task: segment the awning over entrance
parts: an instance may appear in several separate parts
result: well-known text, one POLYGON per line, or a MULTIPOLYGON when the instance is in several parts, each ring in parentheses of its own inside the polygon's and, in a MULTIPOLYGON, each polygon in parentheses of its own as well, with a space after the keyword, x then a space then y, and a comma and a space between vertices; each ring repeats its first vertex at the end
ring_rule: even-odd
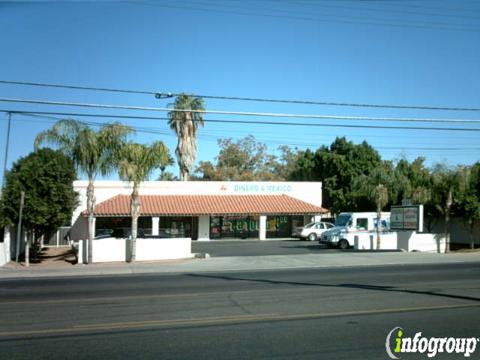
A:
MULTIPOLYGON (((298 215, 321 214, 328 212, 328 210, 286 195, 141 195, 141 216, 174 216, 181 215, 190 216, 213 215, 298 215)), ((130 216, 130 196, 126 195, 118 195, 98 204, 95 211, 95 216, 99 217, 108 216, 130 216)), ((87 211, 83 211, 81 215, 88 216, 87 211)))

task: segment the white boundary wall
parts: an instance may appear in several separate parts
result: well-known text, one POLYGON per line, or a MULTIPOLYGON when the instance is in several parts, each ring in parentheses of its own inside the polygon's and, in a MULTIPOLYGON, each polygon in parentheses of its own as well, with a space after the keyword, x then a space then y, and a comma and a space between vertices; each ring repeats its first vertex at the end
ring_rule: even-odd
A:
POLYGON ((9 229, 6 227, 5 229, 3 242, 0 243, 0 266, 2 266, 6 264, 11 261, 11 238, 9 229))
MULTIPOLYGON (((441 234, 419 233, 407 231, 395 232, 381 234, 381 243, 380 250, 403 250, 411 252, 414 251, 445 253, 445 237, 441 234)), ((354 250, 376 250, 376 233, 363 233, 355 236, 354 250)))
MULTIPOLYGON (((138 238, 136 241, 136 261, 147 261, 164 260, 192 258, 191 247, 191 238, 138 238)), ((93 257, 92 261, 95 263, 104 262, 124 262, 128 260, 129 248, 129 240, 118 238, 106 238, 102 239, 97 239, 93 240, 93 257)), ((85 240, 79 241, 78 256, 78 264, 83 264, 87 252, 85 250, 85 240)))

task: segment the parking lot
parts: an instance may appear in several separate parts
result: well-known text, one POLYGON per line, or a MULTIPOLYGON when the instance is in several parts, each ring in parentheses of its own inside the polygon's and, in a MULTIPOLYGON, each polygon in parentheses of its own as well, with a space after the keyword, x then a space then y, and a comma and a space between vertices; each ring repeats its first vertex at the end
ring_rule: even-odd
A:
POLYGON ((306 254, 330 253, 340 251, 337 249, 331 249, 324 245, 321 245, 316 242, 293 240, 270 240, 266 241, 238 240, 227 240, 223 241, 214 241, 204 242, 192 241, 192 252, 197 253, 207 253, 214 257, 237 256, 254 256, 277 255, 306 254))

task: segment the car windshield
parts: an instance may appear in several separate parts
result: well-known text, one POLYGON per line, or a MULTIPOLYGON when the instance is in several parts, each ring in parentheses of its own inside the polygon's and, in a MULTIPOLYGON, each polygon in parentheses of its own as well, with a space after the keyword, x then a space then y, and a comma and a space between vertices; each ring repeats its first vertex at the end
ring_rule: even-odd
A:
POLYGON ((349 214, 343 214, 338 216, 335 222, 335 226, 347 226, 348 223, 351 218, 351 215, 349 214))
POLYGON ((314 226, 315 224, 315 222, 311 222, 313 223, 309 223, 304 226, 304 228, 310 228, 314 226))

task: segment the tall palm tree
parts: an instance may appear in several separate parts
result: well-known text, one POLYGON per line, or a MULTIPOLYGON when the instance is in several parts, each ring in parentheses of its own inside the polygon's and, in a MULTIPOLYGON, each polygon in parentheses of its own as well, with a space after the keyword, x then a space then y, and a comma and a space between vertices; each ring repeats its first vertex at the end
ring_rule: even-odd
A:
POLYGON ((132 222, 131 232, 130 253, 129 261, 134 262, 136 258, 136 242, 138 226, 138 220, 141 210, 141 203, 139 193, 139 186, 142 181, 146 180, 154 169, 168 165, 171 158, 167 147, 160 140, 148 146, 142 144, 132 143, 126 144, 122 150, 122 158, 119 163, 119 174, 121 179, 126 181, 133 182, 133 189, 130 203, 132 222))
POLYGON ((357 195, 365 197, 375 204, 377 214, 376 235, 376 248, 380 250, 381 244, 381 233, 382 229, 381 222, 382 209, 389 203, 389 192, 393 192, 393 176, 391 166, 388 162, 380 165, 375 168, 367 175, 363 175, 357 178, 354 183, 354 188, 356 189, 357 195))
POLYGON ((433 198, 432 200, 438 212, 444 215, 445 223, 444 231, 445 239, 445 252, 450 252, 450 240, 451 214, 452 206, 459 198, 461 194, 468 186, 468 182, 470 177, 470 173, 469 169, 461 166, 454 168, 450 168, 444 164, 436 164, 433 169, 432 175, 433 181, 433 198))
POLYGON ((202 110, 205 111, 203 99, 184 94, 177 96, 173 105, 173 110, 168 113, 169 123, 170 127, 174 130, 178 137, 178 141, 175 153, 177 157, 180 173, 180 180, 187 181, 195 161, 197 148, 196 141, 196 135, 198 127, 204 125, 202 110))
POLYGON ((94 235, 94 215, 95 207, 94 180, 98 174, 105 176, 112 172, 118 163, 119 152, 126 140, 127 136, 135 131, 127 126, 117 123, 108 123, 103 125, 97 132, 85 124, 77 120, 58 120, 51 128, 38 134, 35 140, 35 150, 44 143, 49 143, 57 145, 59 149, 73 160, 78 170, 87 175, 88 180, 87 193, 88 229, 87 263, 92 263, 92 247, 94 235))

